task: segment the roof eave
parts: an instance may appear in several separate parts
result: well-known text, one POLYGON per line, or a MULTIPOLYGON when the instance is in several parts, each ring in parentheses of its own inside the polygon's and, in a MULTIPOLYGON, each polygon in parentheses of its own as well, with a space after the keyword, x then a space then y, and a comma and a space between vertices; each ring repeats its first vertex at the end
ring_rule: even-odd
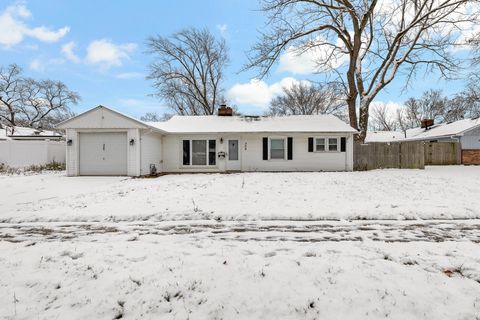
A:
POLYGON ((167 133, 163 130, 155 127, 148 124, 144 122, 129 116, 110 108, 106 107, 102 105, 98 105, 98 106, 81 113, 69 119, 63 121, 55 125, 54 127, 60 129, 69 129, 64 125, 70 122, 95 110, 103 108, 108 110, 118 115, 133 121, 145 127, 141 129, 151 129, 160 133, 167 133))

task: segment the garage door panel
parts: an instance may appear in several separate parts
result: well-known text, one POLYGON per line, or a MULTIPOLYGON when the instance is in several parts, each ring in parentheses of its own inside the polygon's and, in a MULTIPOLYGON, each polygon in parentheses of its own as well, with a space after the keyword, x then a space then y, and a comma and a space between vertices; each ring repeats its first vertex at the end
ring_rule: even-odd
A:
POLYGON ((104 132, 100 133, 96 132, 97 133, 80 133, 80 175, 127 175, 127 134, 124 132, 112 132, 108 133, 104 132))

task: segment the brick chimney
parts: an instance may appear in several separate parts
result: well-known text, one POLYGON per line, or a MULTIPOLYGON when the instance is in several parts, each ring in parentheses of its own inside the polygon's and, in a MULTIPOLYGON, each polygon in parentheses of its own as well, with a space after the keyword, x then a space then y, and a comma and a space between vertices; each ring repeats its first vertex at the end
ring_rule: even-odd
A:
POLYGON ((421 121, 421 128, 423 128, 427 130, 430 129, 428 128, 434 125, 434 120, 432 119, 424 119, 422 120, 421 121))
POLYGON ((219 109, 218 110, 218 116, 232 116, 233 114, 233 109, 225 104, 221 104, 219 109))

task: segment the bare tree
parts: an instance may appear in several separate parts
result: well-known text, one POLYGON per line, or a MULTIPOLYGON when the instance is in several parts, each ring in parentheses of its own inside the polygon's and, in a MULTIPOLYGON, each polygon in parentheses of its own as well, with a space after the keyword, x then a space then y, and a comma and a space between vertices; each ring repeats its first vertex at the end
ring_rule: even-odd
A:
POLYGON ((407 119, 406 113, 404 109, 397 109, 396 116, 396 120, 398 128, 404 133, 404 137, 407 138, 407 130, 413 127, 414 127, 411 122, 407 119))
POLYGON ((80 98, 76 92, 70 91, 64 83, 59 81, 45 80, 37 80, 23 77, 21 68, 14 64, 4 68, 0 68, 0 120, 11 126, 15 126, 20 125, 30 127, 52 128, 54 124, 66 119, 73 115, 69 107, 79 102, 80 98))
POLYGON ((476 4, 477 0, 394 0, 388 1, 366 0, 263 0, 262 8, 268 15, 267 32, 263 33, 260 40, 253 48, 246 68, 258 68, 260 78, 267 74, 283 52, 291 50, 298 54, 311 50, 321 50, 325 53, 315 60, 319 71, 331 70, 343 81, 346 91, 350 125, 360 130, 359 140, 363 141, 367 133, 370 103, 401 71, 405 74, 407 83, 420 70, 427 72, 435 70, 448 79, 460 65, 452 54, 450 49, 457 44, 466 25, 478 23, 479 10, 466 8, 470 4, 476 4), (332 63, 337 59, 346 59, 343 67, 332 70, 332 63))
POLYGON ((478 75, 474 74, 470 76, 470 77, 466 88, 457 94, 450 100, 449 111, 446 118, 447 121, 453 121, 465 118, 475 118, 480 116, 480 83, 479 85, 480 78, 478 75))
POLYGON ((66 119, 73 115, 69 108, 70 105, 79 103, 80 97, 76 92, 70 91, 66 85, 59 81, 25 79, 23 83, 21 97, 22 95, 22 103, 19 109, 18 114, 21 124, 25 126, 32 127, 52 128, 54 124, 66 119))
POLYGON ((213 114, 223 98, 223 88, 221 87, 224 75, 224 70, 228 62, 227 48, 224 40, 218 40, 206 29, 200 30, 189 28, 173 34, 170 38, 159 36, 149 37, 148 42, 149 52, 155 56, 155 60, 150 66, 150 72, 148 79, 154 80, 155 95, 164 100, 175 113, 183 115, 205 115, 213 114))
POLYGON ((340 89, 333 85, 322 85, 303 82, 298 82, 289 87, 283 87, 282 94, 272 99, 269 106, 268 114, 273 115, 299 115, 322 114, 333 114, 343 119, 345 118, 345 102, 340 89))
POLYGON ((413 126, 420 126, 422 119, 432 119, 439 123, 444 122, 448 111, 449 100, 443 95, 441 90, 428 90, 419 98, 409 98, 405 103, 406 120, 413 126))
POLYGON ((371 127, 373 130, 388 131, 393 131, 397 130, 398 126, 397 115, 392 112, 386 104, 382 103, 376 105, 372 107, 371 118, 372 116, 371 123, 371 127))
POLYGON ((0 121, 12 126, 16 126, 16 115, 22 103, 21 89, 23 81, 21 75, 22 71, 20 67, 14 63, 5 68, 0 66, 0 121))
POLYGON ((165 121, 169 120, 172 116, 171 114, 165 113, 161 115, 155 112, 147 112, 146 114, 140 117, 140 120, 147 122, 158 122, 165 121))
POLYGON ((397 110, 396 126, 404 132, 408 129, 420 126, 423 119, 432 119, 437 123, 452 122, 467 118, 472 118, 480 116, 480 89, 475 80, 471 79, 467 87, 463 90, 455 95, 450 99, 443 95, 442 90, 429 90, 424 92, 420 98, 410 98, 406 101, 401 109, 397 110))

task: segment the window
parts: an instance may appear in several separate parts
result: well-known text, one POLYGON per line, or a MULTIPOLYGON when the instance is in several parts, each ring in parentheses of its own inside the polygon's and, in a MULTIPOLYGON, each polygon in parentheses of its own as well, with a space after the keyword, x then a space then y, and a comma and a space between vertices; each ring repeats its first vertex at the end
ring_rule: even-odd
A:
POLYGON ((192 140, 192 165, 206 165, 207 154, 206 149, 207 141, 205 140, 192 140))
POLYGON ((190 165, 197 166, 216 165, 216 140, 183 140, 183 165, 186 166, 190 165))
POLYGON ((216 163, 216 140, 209 140, 209 165, 215 165, 216 163))
POLYGON ((317 138, 316 141, 316 150, 317 152, 321 151, 325 151, 325 138, 317 138))
POLYGON ((328 150, 331 151, 338 151, 338 139, 336 138, 329 138, 328 141, 328 150))
POLYGON ((335 152, 339 151, 339 147, 338 138, 315 138, 315 151, 318 152, 335 152))
POLYGON ((270 159, 285 159, 285 139, 270 139, 270 159))

